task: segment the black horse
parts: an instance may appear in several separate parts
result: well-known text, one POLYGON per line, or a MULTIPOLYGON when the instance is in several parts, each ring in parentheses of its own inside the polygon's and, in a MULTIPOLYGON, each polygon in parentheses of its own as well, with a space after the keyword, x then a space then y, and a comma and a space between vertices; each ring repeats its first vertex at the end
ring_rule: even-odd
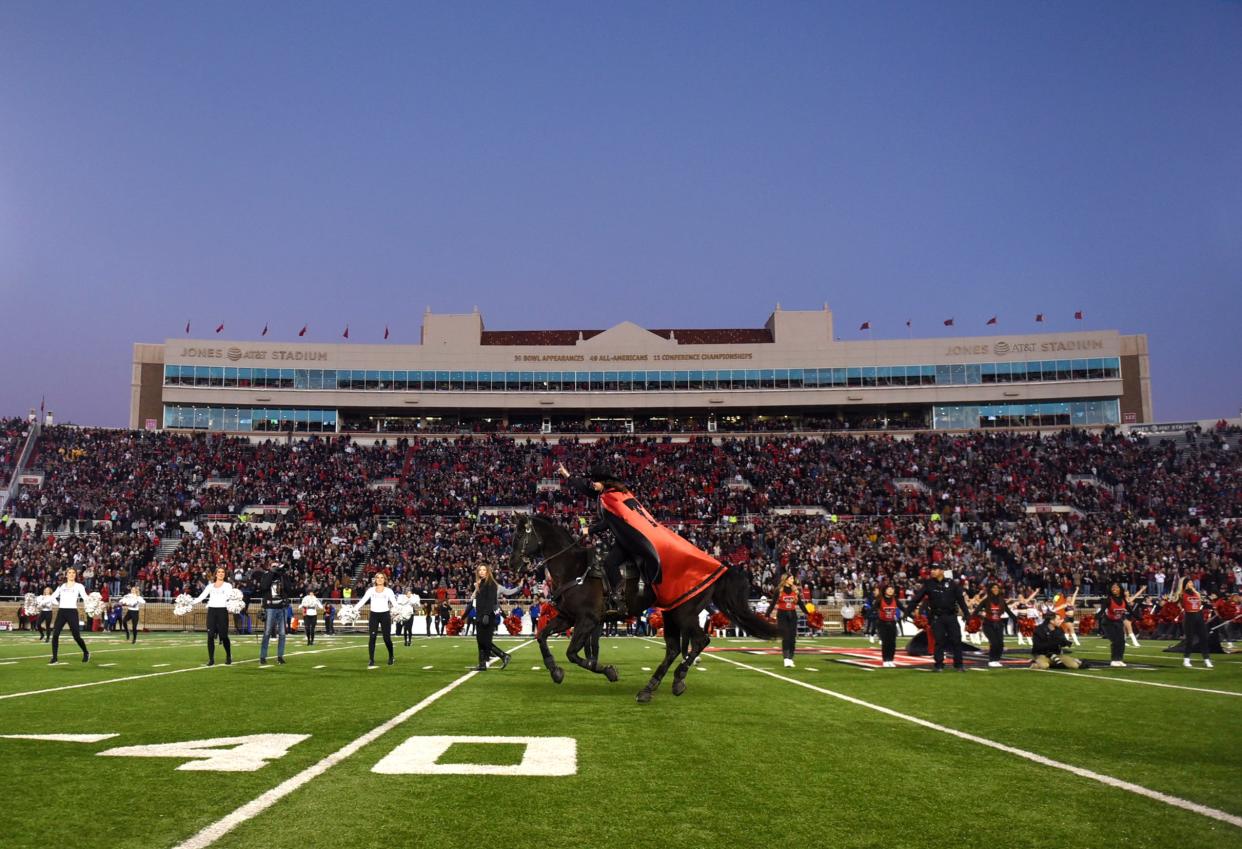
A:
MULTIPOLYGON (((637 695, 638 703, 648 703, 674 660, 680 655, 684 658, 675 670, 672 691, 675 696, 681 696, 686 690, 685 677, 697 658, 710 642, 710 638, 700 624, 700 614, 710 603, 728 616, 737 625, 753 636, 764 639, 775 639, 780 633, 772 621, 755 613, 749 605, 750 582, 745 572, 730 564, 722 576, 698 593, 675 607, 666 609, 663 614, 665 656, 647 684, 637 695)), ((649 588, 644 595, 651 593, 649 588)))
POLYGON ((558 666, 547 644, 548 637, 574 629, 565 655, 571 662, 592 672, 603 675, 612 683, 620 678, 614 666, 599 666, 599 643, 605 610, 603 579, 591 569, 591 551, 578 543, 570 532, 553 522, 538 516, 524 516, 519 520, 510 558, 510 569, 517 575, 526 570, 535 556, 542 557, 541 568, 546 568, 551 582, 552 599, 557 615, 538 630, 537 639, 544 662, 556 684, 561 684, 565 671, 558 666), (585 659, 580 653, 585 648, 585 659))
MULTIPOLYGON (((538 639, 545 662, 557 684, 564 678, 546 645, 546 637, 573 627, 575 632, 566 656, 577 664, 616 680, 616 672, 611 666, 598 668, 598 644, 604 609, 603 578, 589 575, 589 551, 578 545, 568 531, 552 522, 537 516, 523 518, 518 526, 509 567, 516 572, 524 569, 534 554, 542 554, 552 580, 558 616, 539 632, 538 639), (582 646, 587 646, 588 656, 585 662, 575 655, 582 646)), ((749 579, 742 570, 730 565, 719 579, 678 606, 663 611, 666 654, 648 683, 636 696, 639 703, 648 703, 677 656, 685 657, 674 673, 673 694, 679 696, 685 692, 687 672, 711 640, 699 624, 700 613, 712 603, 753 636, 772 640, 780 634, 773 622, 755 613, 749 605, 749 579)), ((650 606, 653 592, 649 586, 636 598, 635 588, 627 583, 627 599, 631 611, 650 606)))

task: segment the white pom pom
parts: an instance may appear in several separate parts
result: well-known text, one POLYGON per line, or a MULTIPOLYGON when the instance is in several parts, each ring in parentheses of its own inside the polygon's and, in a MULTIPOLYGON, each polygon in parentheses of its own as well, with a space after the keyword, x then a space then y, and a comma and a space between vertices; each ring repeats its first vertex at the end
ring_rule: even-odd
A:
POLYGON ((339 612, 338 620, 341 625, 352 625, 358 620, 358 612, 356 608, 351 605, 342 605, 339 612))
POLYGON ((411 618, 414 614, 414 609, 412 604, 408 603, 404 603, 396 606, 394 612, 394 620, 399 623, 403 623, 411 618))
POLYGON ((103 601, 99 592, 93 592, 88 595, 86 603, 84 605, 84 610, 88 618, 92 619, 105 617, 106 611, 106 605, 103 601))
POLYGON ((231 590, 230 595, 226 603, 226 608, 230 614, 239 614, 243 611, 245 604, 243 593, 238 589, 235 588, 231 590))
POLYGON ((174 606, 173 613, 177 616, 184 616, 188 614, 192 611, 194 603, 193 597, 186 593, 180 593, 174 600, 174 606))
POLYGON ((36 616, 38 613, 37 598, 33 593, 28 593, 24 595, 23 606, 25 615, 29 617, 36 616))
POLYGON ((855 615, 855 608, 851 605, 846 605, 841 608, 841 615, 843 619, 848 620, 853 619, 855 615))

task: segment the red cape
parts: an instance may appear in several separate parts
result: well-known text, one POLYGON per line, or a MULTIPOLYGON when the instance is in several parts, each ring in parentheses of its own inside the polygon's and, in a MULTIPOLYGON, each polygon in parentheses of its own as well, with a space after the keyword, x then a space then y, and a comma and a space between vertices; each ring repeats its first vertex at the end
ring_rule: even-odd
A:
POLYGON ((666 609, 676 607, 714 582, 724 574, 727 567, 655 520, 643 507, 635 502, 631 493, 620 491, 607 491, 600 496, 602 506, 648 540, 652 545, 660 561, 661 581, 653 586, 656 606, 666 609), (634 507, 625 503, 629 498, 634 507))

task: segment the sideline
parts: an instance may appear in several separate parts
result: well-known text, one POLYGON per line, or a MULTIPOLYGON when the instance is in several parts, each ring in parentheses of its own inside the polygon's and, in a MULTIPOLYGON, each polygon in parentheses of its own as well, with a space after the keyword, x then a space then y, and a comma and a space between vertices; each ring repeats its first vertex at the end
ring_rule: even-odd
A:
POLYGON ((1043 765, 1053 767, 1108 786, 1123 790, 1235 826, 1242 829, 1242 817, 1090 770, 935 723, 888 708, 751 665, 714 653, 710 658, 760 673, 828 696, 967 741, 975 743, 1043 765))
MULTIPOLYGON (((217 821, 207 826, 188 839, 176 845, 173 849, 201 849, 210 845, 238 826, 255 817, 284 797, 298 789, 432 704, 479 673, 475 671, 470 671, 411 707, 393 717, 307 768, 217 821)), ((528 640, 512 649, 516 651, 528 645, 534 640, 528 640)))

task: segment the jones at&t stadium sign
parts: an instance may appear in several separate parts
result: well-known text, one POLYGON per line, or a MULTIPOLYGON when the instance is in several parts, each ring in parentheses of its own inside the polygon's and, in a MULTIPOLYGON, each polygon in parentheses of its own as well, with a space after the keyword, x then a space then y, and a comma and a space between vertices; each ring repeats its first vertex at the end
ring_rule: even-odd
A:
POLYGON ((949 345, 945 351, 945 356, 974 355, 985 355, 990 354, 1000 356, 1021 355, 1040 353, 1077 352, 1102 351, 1106 347, 1102 339, 1069 340, 1034 342, 1010 342, 1003 340, 991 343, 949 345))
POLYGON ((255 350, 244 351, 236 347, 225 348, 203 347, 183 347, 176 356, 188 359, 226 359, 234 362, 246 360, 281 361, 318 362, 327 361, 328 353, 321 351, 300 351, 277 349, 255 350))

